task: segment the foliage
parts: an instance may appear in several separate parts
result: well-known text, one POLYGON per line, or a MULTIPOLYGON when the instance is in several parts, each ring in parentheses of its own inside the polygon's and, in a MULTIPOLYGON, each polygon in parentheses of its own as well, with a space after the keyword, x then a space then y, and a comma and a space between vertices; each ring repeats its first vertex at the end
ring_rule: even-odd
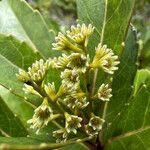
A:
MULTIPOLYGON (((93 33, 90 37, 81 35, 79 30, 76 36, 73 36, 70 31, 63 35, 60 32, 55 42, 55 34, 59 29, 50 21, 46 22, 38 11, 33 9, 23 0, 1 0, 0 5, 0 94, 0 149, 6 149, 19 150, 30 149, 34 150, 41 149, 77 149, 81 150, 90 149, 117 150, 127 149, 128 150, 135 150, 148 149, 150 144, 149 140, 150 136, 150 120, 149 122, 150 108, 149 104, 150 98, 150 73, 147 69, 137 70, 137 59, 138 55, 137 34, 135 28, 130 23, 135 3, 135 0, 124 0, 120 1, 116 0, 76 0, 78 19, 78 23, 87 27, 91 24, 95 28, 93 33), (47 98, 41 98, 42 93, 37 85, 36 90, 32 88, 31 81, 41 83, 47 73, 44 83, 51 83, 53 84, 46 84, 45 88, 51 99, 55 100, 53 81, 55 85, 57 92, 61 86, 61 80, 64 76, 63 73, 60 77, 60 72, 57 68, 61 53, 52 49, 52 44, 56 49, 65 50, 61 47, 66 48, 64 41, 66 42, 66 36, 70 43, 68 49, 80 54, 85 48, 89 58, 89 64, 93 69, 88 74, 88 82, 84 82, 86 78, 80 75, 80 85, 82 89, 86 89, 91 91, 93 97, 89 97, 97 100, 92 102, 93 112, 97 117, 98 120, 102 119, 106 121, 98 127, 98 134, 93 139, 84 136, 88 135, 79 131, 77 136, 70 135, 69 140, 59 143, 55 143, 56 139, 52 136, 52 132, 56 130, 65 123, 56 119, 60 114, 53 116, 56 120, 51 121, 47 120, 53 111, 48 106, 47 98), (101 42, 100 48, 105 50, 106 47, 101 48, 104 45, 113 50, 113 56, 118 55, 120 63, 117 70, 112 77, 103 65, 99 68, 100 62, 97 56, 98 52, 94 50, 101 42), (110 94, 111 90, 106 90, 109 95, 107 98, 101 98, 101 94, 95 95, 96 91, 102 91, 103 83, 111 84, 112 92, 112 97, 110 94), (36 124, 32 126, 35 122, 34 118, 43 110, 48 113, 44 113, 45 119, 43 124, 36 124), (25 91, 30 93, 29 95, 22 92, 23 83, 18 80, 17 77, 21 80, 26 83, 26 87, 25 91), (35 132, 35 127, 41 127, 38 136, 35 132), (57 65, 49 69, 52 63, 57 65), (99 63, 92 63, 97 59, 99 63), (31 123, 32 130, 27 122, 31 123), (81 42, 83 36, 84 44, 81 42), (41 70, 37 69, 37 65, 41 70), (111 101, 107 102, 108 98, 111 101)), ((62 111, 65 106, 65 112, 68 112, 68 108, 60 102, 60 107, 53 105, 52 106, 55 111, 58 109, 62 111)), ((65 115, 68 120, 66 126, 68 131, 77 132, 69 126, 70 116, 65 115)), ((80 127, 81 118, 72 117, 77 121, 76 127, 80 127)), ((96 118, 93 115, 90 120, 89 126, 95 130, 97 126, 91 126, 92 120, 96 118)), ((90 113, 91 109, 89 106, 89 110, 82 111, 87 117, 90 113)), ((70 59, 71 52, 66 54, 70 59)), ((69 67, 75 66, 71 63, 69 63, 69 67)), ((84 74, 84 69, 80 68, 84 74)))

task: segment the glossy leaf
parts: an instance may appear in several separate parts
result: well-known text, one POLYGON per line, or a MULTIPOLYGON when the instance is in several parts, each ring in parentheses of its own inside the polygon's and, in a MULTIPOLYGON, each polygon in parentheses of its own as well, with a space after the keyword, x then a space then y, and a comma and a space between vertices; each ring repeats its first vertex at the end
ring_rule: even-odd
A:
POLYGON ((3 100, 0 96, 0 132, 2 135, 7 137, 14 136, 18 137, 19 136, 26 136, 28 133, 26 129, 18 118, 17 115, 16 117, 14 113, 13 115, 13 113, 7 106, 3 101, 3 100))
POLYGON ((17 38, 22 41, 26 41, 32 48, 36 52, 40 53, 40 54, 43 58, 47 58, 53 55, 55 53, 51 51, 51 44, 54 38, 54 34, 53 31, 49 30, 46 24, 41 16, 38 11, 34 11, 24 0, 2 0, 0 3, 0 33, 7 34, 11 34, 15 36, 17 38))
POLYGON ((92 39, 91 41, 92 43, 92 47, 90 46, 89 50, 91 55, 93 56, 94 51, 95 50, 90 48, 96 48, 94 47, 100 42, 101 42, 108 45, 108 47, 113 49, 117 54, 120 54, 122 49, 121 44, 125 39, 126 32, 128 29, 129 22, 130 20, 134 5, 135 1, 133 0, 124 0, 120 1, 116 0, 77 0, 78 15, 79 21, 80 22, 88 24, 91 23, 95 28, 95 34, 92 39))
POLYGON ((121 63, 120 61, 119 69, 114 75, 113 83, 112 86, 113 92, 113 96, 111 100, 108 104, 106 112, 106 124, 107 124, 104 130, 105 138, 108 139, 113 136, 120 134, 122 132, 123 128, 120 127, 118 123, 120 120, 122 112, 124 112, 124 109, 128 108, 128 106, 130 102, 130 97, 132 97, 132 92, 135 74, 136 74, 137 66, 136 67, 138 49, 137 45, 136 32, 134 29, 130 29, 128 35, 123 53, 120 59, 121 63))
MULTIPOLYGON (((123 108, 123 112, 120 117, 120 120, 117 125, 118 131, 120 127, 120 130, 121 134, 117 135, 110 139, 109 138, 108 145, 106 146, 106 150, 112 150, 119 149, 121 150, 127 148, 125 149, 134 150, 141 150, 141 149, 145 150, 149 149, 150 129, 150 122, 149 118, 150 114, 150 103, 149 105, 150 99, 150 92, 149 88, 150 82, 150 75, 149 78, 146 80, 145 85, 143 84, 138 91, 135 96, 130 98, 129 102, 130 102, 128 106, 124 109, 123 108)), ((140 83, 140 79, 139 77, 139 81, 140 83)))

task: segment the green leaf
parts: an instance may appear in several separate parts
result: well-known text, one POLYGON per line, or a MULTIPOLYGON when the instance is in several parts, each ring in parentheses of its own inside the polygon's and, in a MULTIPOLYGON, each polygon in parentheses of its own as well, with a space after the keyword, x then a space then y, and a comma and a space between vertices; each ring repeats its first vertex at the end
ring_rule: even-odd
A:
MULTIPOLYGON (((1 61, 0 66, 1 70, 0 75, 0 85, 1 85, 12 92, 13 93, 18 95, 22 97, 24 96, 24 93, 22 89, 23 85, 21 82, 19 82, 16 76, 17 72, 18 74, 19 68, 21 68, 27 70, 28 67, 32 65, 32 63, 36 61, 38 58, 38 61, 41 57, 38 54, 33 51, 31 47, 26 44, 25 42, 21 42, 17 40, 17 39, 10 35, 8 36, 1 34, 0 35, 0 63, 1 61)), ((31 96, 30 97, 31 99, 31 96)))
POLYGON ((26 41, 32 48, 36 52, 40 53, 40 54, 43 58, 47 58, 51 56, 54 56, 54 52, 52 51, 51 50, 51 43, 52 43, 54 39, 54 35, 53 31, 49 30, 46 24, 38 11, 34 11, 25 1, 26 0, 2 0, 0 3, 0 19, 1 17, 0 26, 0 33, 7 34, 11 34, 15 36, 17 38, 22 41, 26 41))
POLYGON ((39 55, 33 51, 33 49, 24 42, 21 42, 12 36, 10 35, 6 35, 0 34, 0 55, 1 55, 11 62, 13 64, 23 69, 27 69, 28 67, 32 65, 32 63, 38 59, 42 58, 39 55))
POLYGON ((11 136, 15 136, 17 137, 21 136, 25 136, 27 135, 27 131, 26 129, 21 122, 18 117, 14 115, 11 111, 3 101, 3 100, 0 96, 0 132, 3 136, 7 136, 7 137, 11 136))
MULTIPOLYGON (((25 127, 29 127, 29 125, 27 125, 27 120, 31 119, 33 114, 33 109, 34 111, 35 106, 30 103, 25 99, 23 98, 25 97, 21 97, 17 95, 16 95, 7 89, 2 86, 0 86, 0 95, 3 99, 3 100, 5 103, 9 108, 11 110, 13 114, 19 118, 25 127)), ((1 119, 0 121, 1 123, 1 119)))
MULTIPOLYGON (((0 34, 0 70, 1 68, 0 75, 0 95, 5 103, 12 112, 14 116, 17 116, 20 120, 21 121, 23 126, 27 127, 27 125, 26 121, 32 117, 33 113, 33 109, 35 101, 36 100, 36 104, 38 101, 37 99, 34 100, 34 97, 26 98, 22 89, 23 85, 21 82, 19 82, 16 76, 16 73, 18 73, 19 67, 25 69, 32 64, 35 60, 41 58, 24 42, 20 42, 15 38, 11 36, 8 36, 0 34)), ((2 119, 0 119, 0 124, 4 125, 2 119)), ((9 130, 10 126, 9 125, 7 126, 5 125, 9 130)), ((17 130, 16 128, 15 132, 16 130, 15 137, 17 134, 17 130)), ((19 134, 18 134, 19 137, 21 135, 19 134)))
POLYGON ((105 135, 105 139, 109 139, 110 137, 118 135, 122 133, 123 128, 120 128, 119 123, 122 115, 121 115, 124 111, 124 109, 127 109, 130 102, 130 97, 132 97, 132 94, 131 94, 133 87, 134 79, 136 72, 137 67, 136 65, 138 49, 137 46, 136 32, 133 28, 129 30, 125 46, 123 53, 120 59, 120 62, 119 69, 114 75, 113 83, 112 86, 113 92, 113 96, 107 106, 105 114, 105 118, 106 122, 103 133, 105 135))
POLYGON ((147 78, 149 78, 150 74, 150 72, 146 69, 141 69, 143 70, 139 70, 137 71, 134 83, 134 94, 132 95, 135 95, 138 91, 142 85, 146 83, 147 78))
MULTIPOLYGON (((130 97, 129 104, 126 108, 123 108, 122 114, 121 114, 119 118, 120 118, 116 125, 117 127, 116 134, 118 129, 120 134, 117 134, 108 141, 108 146, 106 143, 106 150, 114 150, 118 149, 120 150, 124 149, 133 150, 141 150, 141 149, 145 150, 149 149, 150 145, 149 141, 150 137, 150 118, 149 120, 150 112, 150 92, 149 88, 150 82, 150 75, 145 83, 147 85, 142 85, 134 97, 130 97)), ((137 78, 138 83, 142 82, 141 81, 141 78, 137 78)))
POLYGON ((96 47, 99 42, 101 42, 108 45, 108 47, 113 49, 117 54, 120 54, 122 48, 121 43, 124 42, 125 37, 126 33, 134 6, 135 0, 120 0, 122 1, 114 0, 77 0, 78 17, 80 22, 88 24, 91 23, 95 28, 95 33, 91 40, 92 44, 92 48, 91 50, 91 46, 89 50, 91 55, 93 56, 94 49, 92 49, 96 47))

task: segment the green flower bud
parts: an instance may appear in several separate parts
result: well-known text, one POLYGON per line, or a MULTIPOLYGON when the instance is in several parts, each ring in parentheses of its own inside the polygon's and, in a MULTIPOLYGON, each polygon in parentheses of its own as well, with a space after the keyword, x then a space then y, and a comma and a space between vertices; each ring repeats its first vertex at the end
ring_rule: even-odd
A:
POLYGON ((78 47, 78 46, 71 42, 67 37, 68 36, 63 35, 61 32, 59 32, 57 37, 55 39, 56 41, 57 42, 52 44, 54 48, 52 49, 56 50, 70 52, 70 51, 75 52, 81 52, 83 51, 79 48, 78 47))
POLYGON ((32 86, 25 84, 24 85, 25 89, 24 87, 23 89, 27 95, 29 93, 30 94, 37 95, 41 97, 42 97, 32 86))
POLYGON ((94 30, 94 26, 93 28, 91 24, 90 23, 87 27, 85 24, 79 25, 81 24, 77 24, 76 28, 75 26, 71 26, 71 31, 67 31, 67 36, 71 39, 76 43, 81 45, 85 45, 83 46, 87 47, 87 44, 90 36, 93 32, 94 30))
POLYGON ((30 77, 28 73, 25 71, 21 69, 19 69, 19 73, 17 74, 16 75, 19 81, 24 82, 26 82, 30 81, 30 77))
POLYGON ((48 85, 44 85, 44 89, 46 93, 49 97, 50 99, 54 101, 56 97, 56 92, 54 82, 51 84, 52 83, 48 83, 48 85))

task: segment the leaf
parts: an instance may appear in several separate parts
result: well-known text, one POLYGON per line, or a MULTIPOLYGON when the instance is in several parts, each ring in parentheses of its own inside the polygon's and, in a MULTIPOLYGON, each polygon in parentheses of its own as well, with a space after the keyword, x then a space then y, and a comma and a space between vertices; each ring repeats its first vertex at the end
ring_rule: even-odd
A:
MULTIPOLYGON (((149 149, 150 129, 150 122, 149 118, 150 114, 150 92, 149 88, 150 82, 150 75, 145 83, 147 85, 142 85, 138 91, 135 96, 130 98, 130 103, 121 115, 119 120, 116 125, 118 129, 122 130, 121 133, 113 137, 114 138, 109 139, 108 144, 106 147, 106 150, 126 149, 133 150, 141 150, 141 149, 145 150, 149 149)), ((137 79, 138 83, 139 83, 141 78, 138 78, 137 79)))
POLYGON ((77 0, 77 4, 78 16, 80 22, 88 24, 91 23, 95 28, 95 33, 91 41, 92 43, 92 50, 90 45, 90 54, 93 56, 95 45, 96 47, 99 42, 101 42, 108 45, 108 47, 113 49, 117 54, 120 54, 122 48, 121 43, 124 42, 125 37, 126 33, 134 6, 135 0, 119 0, 121 1, 115 0, 77 0))
POLYGON ((3 101, 3 100, 0 96, 0 133, 4 136, 14 136, 18 137, 19 136, 25 136, 27 135, 27 131, 21 122, 18 118, 18 117, 14 115, 11 111, 3 101))
MULTIPOLYGON (((23 98, 25 97, 21 97, 17 95, 16 95, 7 89, 2 86, 0 86, 0 95, 3 99, 3 100, 5 103, 9 108, 11 110, 13 114, 19 118, 25 127, 29 127, 29 125, 27 125, 27 120, 31 119, 33 114, 33 109, 34 111, 35 106, 30 103, 25 99, 23 98)), ((1 123, 1 119, 0 121, 1 123)))
POLYGON ((1 70, 0 75, 0 85, 1 85, 10 90, 13 90, 13 92, 22 96, 24 95, 22 90, 23 84, 17 80, 16 73, 18 73, 19 68, 26 69, 30 66, 32 65, 32 64, 35 60, 40 58, 40 56, 32 50, 32 48, 28 46, 25 42, 21 42, 17 40, 17 39, 10 35, 7 36, 7 35, 0 34, 0 66, 1 70))
POLYGON ((38 11, 34 11, 24 0, 2 0, 0 3, 0 19, 1 17, 0 24, 0 33, 7 34, 11 34, 15 36, 18 39, 22 41, 26 41, 32 48, 36 52, 40 53, 40 54, 43 58, 47 58, 51 56, 54 56, 54 52, 52 51, 51 50, 51 44, 54 38, 54 34, 53 31, 49 30, 46 24, 38 11))
POLYGON ((132 92, 135 74, 136 74, 137 66, 136 67, 137 55, 138 51, 137 46, 136 32, 133 28, 129 30, 128 35, 123 53, 120 59, 120 62, 119 69, 114 75, 113 83, 112 86, 113 92, 113 96, 107 106, 105 115, 106 125, 103 132, 105 135, 105 140, 110 138, 110 137, 118 135, 122 133, 123 128, 120 128, 119 123, 122 115, 121 115, 124 111, 124 109, 128 108, 128 106, 130 102, 130 97, 132 97, 131 91, 132 92))
POLYGON ((137 71, 134 83, 134 94, 132 95, 135 95, 138 91, 142 85, 146 83, 147 78, 149 78, 150 74, 150 72, 146 69, 142 69, 137 71))
MULTIPOLYGON (((16 73, 18 73, 19 67, 25 69, 30 65, 37 59, 40 57, 35 53, 33 51, 25 42, 20 42, 12 36, 8 36, 0 34, 0 84, 0 96, 11 111, 12 111, 13 115, 18 117, 22 123, 23 126, 27 127, 27 125, 26 121, 32 117, 33 113, 33 109, 34 105, 33 104, 38 102, 38 100, 33 97, 30 96, 27 100, 22 89, 23 85, 21 82, 19 82, 16 76, 16 73)), ((9 130, 10 126, 9 125, 7 126, 4 124, 2 119, 0 119, 0 124, 5 125, 9 130)), ((13 133, 16 137, 17 134, 17 128, 15 134, 13 133)), ((12 119, 10 118, 8 117, 8 119, 12 119)), ((20 136, 20 134, 17 135, 20 136)))
POLYGON ((32 63, 38 59, 42 58, 39 55, 33 51, 33 49, 24 42, 21 42, 12 36, 10 35, 6 35, 0 34, 0 55, 1 55, 11 62, 13 64, 23 69, 27 69, 28 67, 32 65, 32 63))

